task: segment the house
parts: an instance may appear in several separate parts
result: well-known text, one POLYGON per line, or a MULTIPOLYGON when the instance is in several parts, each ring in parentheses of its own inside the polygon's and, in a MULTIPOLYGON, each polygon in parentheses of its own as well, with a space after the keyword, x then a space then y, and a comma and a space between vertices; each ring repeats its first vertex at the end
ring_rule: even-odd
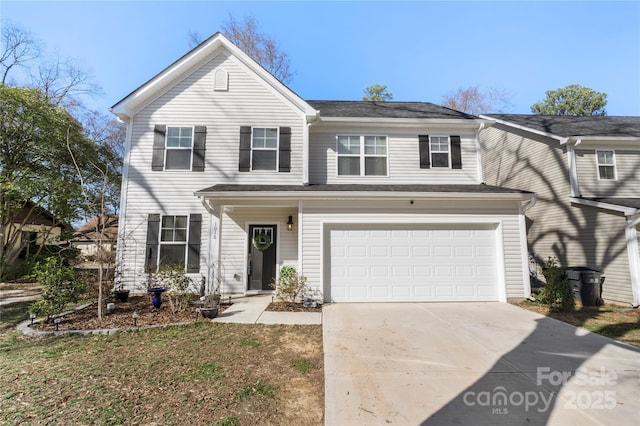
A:
POLYGON ((128 124, 119 230, 118 257, 124 285, 133 291, 143 291, 146 274, 165 264, 185 265, 187 273, 197 281, 204 276, 210 289, 218 283, 223 293, 249 293, 267 290, 283 265, 295 266, 325 301, 500 301, 527 297, 530 293, 524 212, 532 203, 531 192, 483 184, 478 135, 491 121, 423 102, 392 102, 307 101, 298 96, 220 34, 215 34, 115 104, 111 111, 128 124))
POLYGON ((6 257, 8 263, 14 265, 19 260, 23 260, 36 253, 39 247, 43 245, 57 245, 64 232, 69 232, 73 230, 71 226, 58 218, 53 214, 47 210, 29 201, 14 215, 10 223, 5 226, 4 235, 5 246, 9 248, 6 257))
POLYGON ((101 250, 105 254, 115 253, 118 231, 118 215, 103 215, 101 216, 95 216, 91 218, 84 224, 78 228, 74 235, 71 243, 73 247, 79 249, 81 256, 87 259, 96 259, 99 255, 101 250))
POLYGON ((495 122, 480 133, 485 183, 493 185, 502 185, 534 191, 537 196, 537 204, 526 212, 529 251, 537 263, 544 262, 549 256, 556 257, 563 266, 585 266, 604 272, 603 296, 606 300, 629 303, 637 307, 640 301, 640 257, 638 225, 640 221, 640 117, 584 117, 493 114, 481 117, 495 122))

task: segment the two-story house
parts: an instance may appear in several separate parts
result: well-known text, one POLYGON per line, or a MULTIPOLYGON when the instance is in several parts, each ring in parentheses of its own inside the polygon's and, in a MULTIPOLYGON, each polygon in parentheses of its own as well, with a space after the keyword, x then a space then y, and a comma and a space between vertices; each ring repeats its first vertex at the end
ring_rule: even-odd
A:
POLYGON ((532 193, 483 184, 478 134, 490 121, 428 103, 392 102, 304 101, 219 33, 215 34, 117 103, 111 110, 128 124, 119 232, 119 260, 125 286, 140 291, 147 272, 169 263, 184 265, 193 278, 205 277, 210 289, 218 283, 223 293, 243 293, 266 290, 283 265, 295 266, 325 301, 499 301, 530 296, 524 210, 532 204, 532 193))
POLYGON ((496 122, 480 133, 485 183, 529 190, 537 194, 537 203, 526 213, 528 229, 529 250, 539 263, 551 256, 556 257, 563 266, 584 266, 603 271, 606 278, 603 287, 603 297, 607 300, 623 302, 638 306, 640 299, 640 257, 638 225, 640 221, 640 117, 586 117, 492 114, 482 117, 496 122))

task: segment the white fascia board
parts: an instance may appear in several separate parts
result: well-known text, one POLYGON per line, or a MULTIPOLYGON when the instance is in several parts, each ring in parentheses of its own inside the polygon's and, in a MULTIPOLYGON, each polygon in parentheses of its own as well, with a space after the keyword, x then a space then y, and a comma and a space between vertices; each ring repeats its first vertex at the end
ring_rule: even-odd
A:
POLYGON ((608 210, 619 212, 623 213, 626 216, 632 216, 640 213, 640 210, 631 207, 627 207, 596 201, 591 200, 587 200, 580 198, 570 197, 570 202, 574 203, 598 208, 608 210))
POLYGON ((324 117, 320 116, 319 121, 323 123, 341 124, 348 125, 352 124, 363 125, 361 124, 372 125, 399 126, 407 127, 408 126, 423 126, 449 128, 453 126, 473 129, 477 129, 484 120, 450 119, 431 119, 409 118, 372 117, 324 117))
POLYGON ((274 77, 265 69, 228 40, 223 34, 218 33, 166 68, 113 106, 110 111, 122 119, 135 113, 143 104, 147 104, 177 82, 196 69, 197 65, 213 57, 220 48, 224 48, 270 85, 276 91, 294 105, 309 119, 315 118, 318 112, 314 109, 294 92, 274 77))
POLYGON ((512 193, 484 193, 432 192, 428 193, 383 191, 378 192, 366 191, 275 191, 262 191, 258 192, 248 191, 231 191, 227 192, 200 192, 193 195, 204 199, 223 200, 224 205, 234 200, 238 201, 249 200, 253 202, 260 200, 269 200, 265 205, 272 206, 277 205, 278 200, 353 200, 408 199, 451 200, 503 200, 526 201, 532 198, 534 194, 512 193))
POLYGON ((537 130, 529 127, 516 124, 512 122, 499 119, 484 115, 479 115, 480 118, 511 127, 532 133, 548 137, 557 140, 562 144, 567 143, 567 138, 557 135, 550 133, 537 130))

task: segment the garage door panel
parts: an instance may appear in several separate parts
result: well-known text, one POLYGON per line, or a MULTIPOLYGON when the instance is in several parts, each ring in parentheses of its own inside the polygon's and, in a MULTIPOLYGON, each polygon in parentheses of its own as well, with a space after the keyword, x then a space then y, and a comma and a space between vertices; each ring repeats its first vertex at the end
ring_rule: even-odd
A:
POLYGON ((334 301, 451 301, 498 300, 497 271, 494 228, 485 226, 453 226, 439 225, 432 228, 424 225, 406 226, 405 230, 394 226, 377 225, 368 230, 353 224, 352 229, 330 229, 329 234, 331 273, 329 285, 331 297, 334 301))

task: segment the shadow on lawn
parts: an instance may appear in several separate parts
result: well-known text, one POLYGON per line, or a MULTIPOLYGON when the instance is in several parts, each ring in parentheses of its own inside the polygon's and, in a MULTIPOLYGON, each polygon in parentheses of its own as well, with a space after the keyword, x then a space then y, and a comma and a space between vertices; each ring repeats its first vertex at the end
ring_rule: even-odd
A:
POLYGON ((16 329, 19 324, 29 319, 29 306, 35 302, 32 301, 26 301, 22 302, 18 302, 6 305, 0 307, 0 333, 5 333, 16 329))

